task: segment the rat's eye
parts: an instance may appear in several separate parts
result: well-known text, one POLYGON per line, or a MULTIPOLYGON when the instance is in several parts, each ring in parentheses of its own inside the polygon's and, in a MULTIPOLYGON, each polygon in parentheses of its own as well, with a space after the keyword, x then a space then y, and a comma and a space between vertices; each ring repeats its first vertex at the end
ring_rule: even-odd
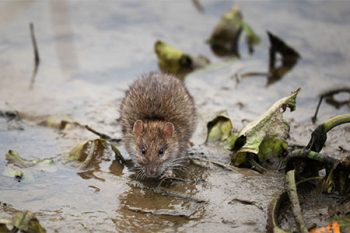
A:
POLYGON ((164 154, 164 150, 165 149, 161 148, 159 150, 159 156, 162 156, 164 154))
POLYGON ((146 150, 145 146, 141 146, 140 150, 141 150, 142 155, 145 155, 146 151, 146 150))

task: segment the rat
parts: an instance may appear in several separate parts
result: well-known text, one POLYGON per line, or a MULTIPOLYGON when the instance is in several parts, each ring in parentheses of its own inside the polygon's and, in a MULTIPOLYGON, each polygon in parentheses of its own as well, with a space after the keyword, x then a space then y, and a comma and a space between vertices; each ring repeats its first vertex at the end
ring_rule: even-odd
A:
POLYGON ((174 176, 175 170, 181 170, 186 152, 190 143, 190 139, 196 127, 196 113, 195 104, 193 98, 188 91, 183 82, 172 75, 163 73, 153 72, 142 76, 133 83, 126 92, 120 107, 120 117, 125 148, 134 162, 139 177, 156 178, 174 176))

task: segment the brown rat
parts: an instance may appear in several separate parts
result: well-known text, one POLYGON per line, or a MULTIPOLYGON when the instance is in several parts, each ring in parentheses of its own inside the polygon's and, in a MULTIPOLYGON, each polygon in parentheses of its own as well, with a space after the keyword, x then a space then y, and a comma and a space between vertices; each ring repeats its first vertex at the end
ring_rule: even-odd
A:
POLYGON ((181 169, 181 161, 188 147, 190 139, 196 127, 196 112, 193 99, 186 88, 183 82, 171 75, 159 73, 150 73, 137 80, 131 85, 122 102, 120 109, 122 130, 124 138, 126 149, 134 161, 139 173, 140 177, 159 177, 168 174, 172 174, 172 170, 181 169))

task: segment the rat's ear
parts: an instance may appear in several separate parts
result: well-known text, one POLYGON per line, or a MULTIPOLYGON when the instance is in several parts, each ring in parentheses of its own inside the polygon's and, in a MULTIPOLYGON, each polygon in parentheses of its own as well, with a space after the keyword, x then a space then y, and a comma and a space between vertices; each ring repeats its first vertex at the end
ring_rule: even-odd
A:
POLYGON ((134 123, 133 128, 133 132, 137 137, 142 135, 144 128, 143 122, 140 120, 138 120, 134 123))
POLYGON ((169 122, 166 122, 164 126, 163 130, 165 137, 172 137, 175 129, 173 123, 169 122))

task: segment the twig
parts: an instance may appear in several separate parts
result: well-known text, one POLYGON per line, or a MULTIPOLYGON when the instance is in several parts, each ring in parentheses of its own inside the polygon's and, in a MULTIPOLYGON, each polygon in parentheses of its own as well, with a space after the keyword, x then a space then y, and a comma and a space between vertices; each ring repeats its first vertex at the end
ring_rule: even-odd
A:
POLYGON ((37 44, 34 31, 34 27, 33 23, 30 23, 30 28, 31 38, 33 46, 34 52, 34 67, 31 79, 30 85, 30 89, 34 89, 33 88, 35 81, 36 76, 38 71, 39 63, 40 65, 40 59, 37 44))
POLYGON ((109 136, 103 133, 101 133, 93 129, 89 126, 87 125, 82 126, 89 131, 97 135, 101 138, 106 140, 110 140, 113 139, 109 136))
POLYGON ((256 76, 267 76, 270 74, 267 72, 263 72, 255 71, 257 72, 253 71, 251 72, 247 72, 238 74, 240 78, 241 77, 242 78, 256 76))
POLYGON ((262 166, 256 161, 252 158, 249 158, 248 160, 253 170, 254 170, 260 173, 261 174, 263 174, 267 172, 268 170, 262 166))
POLYGON ((155 216, 167 216, 178 217, 193 218, 192 216, 198 212, 202 207, 202 206, 198 204, 191 210, 186 211, 182 211, 163 209, 148 209, 136 207, 128 206, 130 205, 126 205, 123 207, 131 211, 146 214, 151 214, 155 216))
POLYGON ((350 87, 343 87, 341 88, 333 89, 323 93, 320 96, 319 102, 318 103, 313 117, 312 118, 312 122, 315 123, 317 119, 317 117, 321 103, 322 103, 323 98, 328 98, 332 97, 336 94, 343 92, 347 92, 350 93, 350 87))
POLYGON ((307 158, 316 161, 318 161, 324 164, 329 164, 333 166, 334 164, 338 164, 339 162, 339 160, 330 156, 324 154, 309 150, 305 149, 297 149, 288 154, 287 160, 287 164, 288 163, 293 159, 307 158))
POLYGON ((259 205, 259 204, 254 201, 247 200, 235 198, 233 199, 227 203, 229 204, 233 204, 234 202, 238 202, 244 205, 252 205, 263 211, 263 207, 259 205))
POLYGON ((112 142, 116 142, 117 143, 121 141, 121 139, 117 138, 113 138, 110 136, 106 134, 99 132, 96 130, 92 128, 88 125, 85 125, 80 123, 76 121, 62 121, 63 123, 68 124, 76 125, 80 127, 84 128, 93 133, 97 135, 102 139, 112 142))
POLYGON ((204 8, 201 4, 199 0, 192 0, 192 2, 197 10, 202 13, 204 12, 204 8))
POLYGON ((308 233, 308 230, 305 224, 302 213, 299 201, 296 184, 295 181, 295 170, 291 170, 287 172, 286 177, 287 191, 291 204, 293 214, 300 232, 303 233, 308 233))
POLYGON ((89 131, 99 136, 103 139, 107 140, 108 141, 115 142, 117 143, 121 141, 121 139, 119 138, 113 138, 108 135, 107 135, 103 133, 101 133, 91 128, 90 126, 86 125, 83 127, 85 128, 89 131))
POLYGON ((200 161, 202 162, 211 163, 219 167, 232 171, 238 171, 234 169, 234 167, 229 164, 225 164, 220 162, 206 159, 195 157, 191 157, 188 159, 200 161))
POLYGON ((280 193, 273 198, 268 208, 268 212, 267 227, 268 232, 281 233, 291 233, 290 231, 286 231, 279 227, 278 217, 280 216, 279 210, 280 211, 281 208, 288 199, 288 197, 287 192, 284 191, 280 193))

